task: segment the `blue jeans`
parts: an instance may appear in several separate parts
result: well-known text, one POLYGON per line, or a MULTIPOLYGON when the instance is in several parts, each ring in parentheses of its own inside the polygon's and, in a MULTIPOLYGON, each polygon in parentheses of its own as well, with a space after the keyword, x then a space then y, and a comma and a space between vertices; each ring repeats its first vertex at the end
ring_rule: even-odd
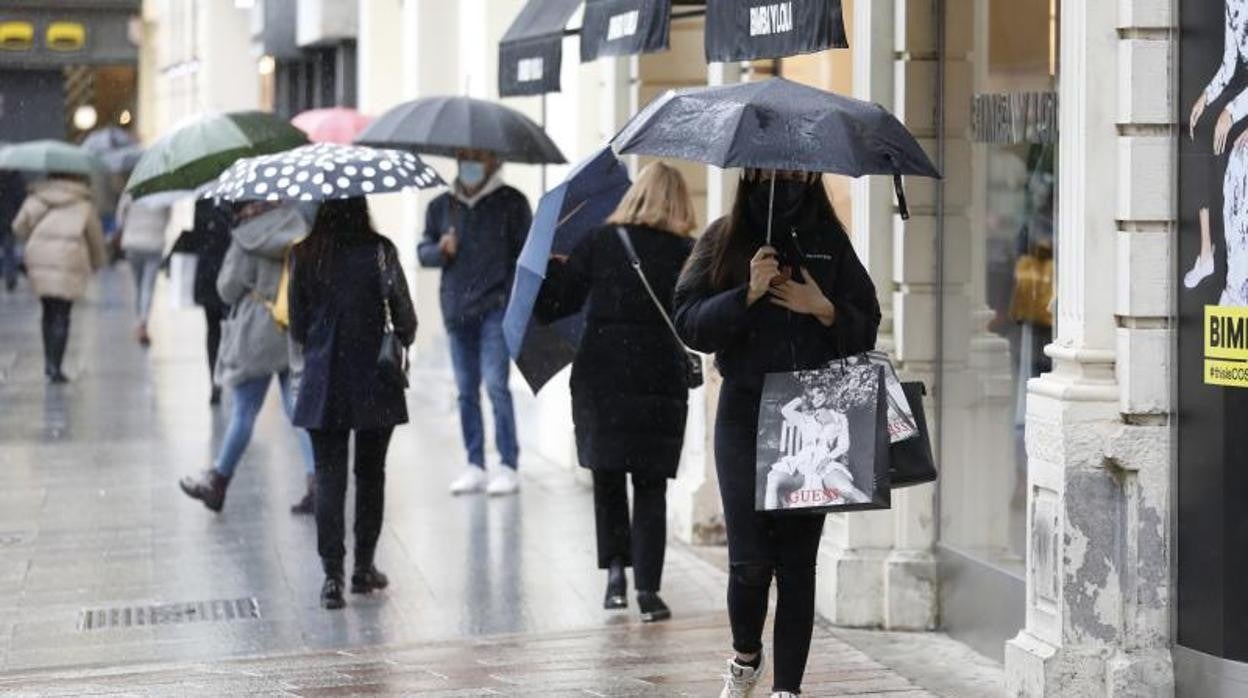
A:
MULTIPOLYGON (((233 406, 230 422, 215 467, 216 473, 227 478, 232 477, 243 454, 250 442, 255 422, 263 405, 272 375, 266 375, 244 381, 233 387, 233 406)), ((306 430, 296 428, 296 434, 305 464, 305 472, 310 475, 314 474, 314 460, 310 438, 306 430)), ((289 373, 283 372, 278 377, 282 393, 282 403, 288 417, 292 414, 294 406, 289 373)))
POLYGON ((140 324, 146 326, 149 318, 157 279, 163 259, 161 253, 131 251, 126 254, 131 266, 135 280, 135 311, 140 324))
POLYGON ((504 310, 500 308, 488 314, 477 322, 448 329, 451 357, 457 385, 462 434, 467 452, 469 465, 483 468, 485 464, 484 449, 484 428, 481 408, 480 389, 483 376, 493 410, 496 443, 503 465, 514 468, 518 465, 518 447, 512 398, 509 387, 510 358, 504 337, 502 323, 504 310))

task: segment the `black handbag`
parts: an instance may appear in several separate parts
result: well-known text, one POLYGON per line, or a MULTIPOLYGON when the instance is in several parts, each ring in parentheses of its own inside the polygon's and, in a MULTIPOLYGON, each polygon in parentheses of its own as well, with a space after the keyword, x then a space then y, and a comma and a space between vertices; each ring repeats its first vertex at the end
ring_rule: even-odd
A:
POLYGON ((704 382, 703 363, 701 355, 688 349, 676 330, 672 321, 647 279, 642 268, 640 260, 626 230, 621 226, 617 226, 616 232, 625 250, 630 263, 666 324, 680 349, 685 353, 686 363, 686 385, 691 390, 702 386, 704 382))
POLYGON ((894 489, 936 481, 938 475, 932 453, 928 428, 923 407, 923 397, 926 393, 925 385, 921 382, 902 382, 902 388, 908 401, 919 433, 911 438, 891 444, 891 453, 890 476, 891 484, 894 489))
POLYGON ((408 374, 408 359, 407 348, 397 335, 394 328, 390 302, 391 290, 393 286, 391 274, 384 245, 378 245, 379 277, 384 310, 383 333, 377 363, 378 374, 385 383, 406 389, 409 385, 408 374))

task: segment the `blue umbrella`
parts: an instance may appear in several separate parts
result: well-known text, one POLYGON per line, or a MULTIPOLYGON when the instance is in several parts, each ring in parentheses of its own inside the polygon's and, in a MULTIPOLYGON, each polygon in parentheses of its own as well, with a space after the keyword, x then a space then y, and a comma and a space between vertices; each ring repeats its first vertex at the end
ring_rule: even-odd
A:
POLYGON ((551 254, 569 254, 591 229, 601 224, 618 204, 631 183, 626 168, 607 146, 576 166, 565 181, 542 196, 518 262, 513 290, 503 323, 504 333, 510 352, 522 374, 535 393, 554 375, 573 360, 584 326, 583 313, 548 324, 530 322, 551 254))

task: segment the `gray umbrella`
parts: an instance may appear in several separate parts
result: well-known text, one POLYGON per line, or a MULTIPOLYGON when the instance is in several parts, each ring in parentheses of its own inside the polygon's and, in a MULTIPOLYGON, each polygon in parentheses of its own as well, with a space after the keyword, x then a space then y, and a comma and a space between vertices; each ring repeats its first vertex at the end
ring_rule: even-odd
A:
POLYGON ((631 120, 613 140, 613 148, 620 154, 643 154, 702 162, 724 168, 743 168, 834 173, 855 177, 874 174, 893 175, 903 217, 908 216, 900 180, 903 174, 937 178, 941 176, 912 134, 892 114, 878 104, 857 100, 778 78, 763 81, 670 91, 654 100, 631 120))
POLYGON ((494 153, 500 160, 536 164, 561 164, 566 162, 563 155, 540 126, 521 113, 498 103, 466 97, 428 97, 401 104, 382 114, 357 137, 356 143, 378 147, 407 149, 416 153, 454 157, 458 150, 482 150, 494 153))

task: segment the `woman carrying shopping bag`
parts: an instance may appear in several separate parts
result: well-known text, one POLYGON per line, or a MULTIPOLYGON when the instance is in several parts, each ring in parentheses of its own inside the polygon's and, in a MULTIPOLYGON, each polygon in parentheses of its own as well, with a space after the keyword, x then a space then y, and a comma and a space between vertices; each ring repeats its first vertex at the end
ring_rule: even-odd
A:
POLYGON ((586 325, 572 368, 571 387, 575 428, 580 464, 592 470, 599 568, 609 570, 604 606, 608 609, 627 608, 626 566, 633 566, 637 596, 643 622, 670 618, 670 611, 659 596, 666 541, 666 480, 676 476, 684 438, 688 393, 688 359, 669 322, 674 285, 693 245, 690 236, 697 222, 687 185, 676 169, 658 162, 644 168, 605 225, 589 233, 567 258, 553 258, 538 301, 538 318, 549 322, 587 308, 586 325), (631 475, 634 494, 631 525, 626 480, 631 475), (646 281, 633 266, 634 256, 646 281))
POLYGON ((394 426, 408 422, 404 391, 406 380, 403 355, 414 340, 417 322, 409 291, 394 245, 374 230, 365 197, 329 200, 321 205, 308 238, 295 247, 290 288, 291 337, 302 349, 304 368, 294 415, 295 424, 309 430, 315 455, 317 544, 326 577, 320 594, 323 608, 336 609, 344 607, 344 511, 348 477, 348 444, 354 432, 356 489, 353 593, 367 593, 387 587, 388 579, 373 563, 383 520, 386 454, 394 426))
POLYGON ((727 531, 730 561, 728 605, 736 656, 729 661, 722 697, 750 696, 763 672, 762 637, 772 579, 776 580, 778 594, 774 634, 773 697, 799 694, 810 647, 815 611, 815 565, 825 515, 812 513, 777 514, 756 511, 756 440, 765 374, 815 369, 874 347, 880 316, 874 286, 854 251, 817 174, 745 170, 730 216, 712 223, 695 248, 675 290, 676 326, 686 343, 696 350, 714 353, 723 378, 714 435, 716 463, 727 531), (771 246, 766 244, 769 214, 773 233, 771 246))

